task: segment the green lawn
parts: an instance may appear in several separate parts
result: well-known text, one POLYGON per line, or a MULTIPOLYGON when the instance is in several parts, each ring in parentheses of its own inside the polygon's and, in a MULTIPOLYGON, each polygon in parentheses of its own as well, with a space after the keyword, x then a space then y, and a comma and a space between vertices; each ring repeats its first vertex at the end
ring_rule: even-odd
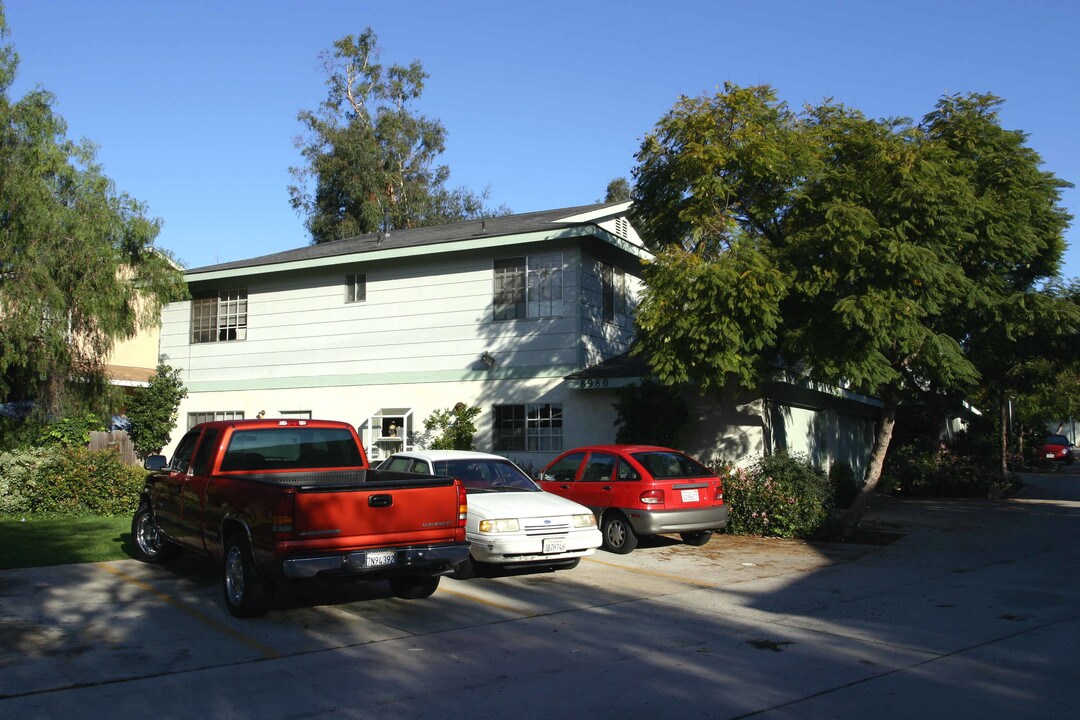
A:
POLYGON ((87 516, 38 518, 28 517, 24 520, 18 517, 0 516, 0 569, 22 568, 74 563, 97 562, 131 557, 130 516, 108 517, 87 516))

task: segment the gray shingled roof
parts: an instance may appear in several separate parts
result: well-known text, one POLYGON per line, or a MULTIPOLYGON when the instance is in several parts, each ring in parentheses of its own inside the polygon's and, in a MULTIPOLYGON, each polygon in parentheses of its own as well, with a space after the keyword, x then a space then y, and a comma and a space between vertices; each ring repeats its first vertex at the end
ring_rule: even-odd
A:
POLYGON ((558 219, 621 204, 616 202, 595 204, 520 214, 495 217, 472 221, 392 231, 384 238, 381 233, 373 233, 247 259, 189 269, 187 275, 260 266, 392 249, 421 246, 488 237, 492 238, 592 224, 588 223, 560 223, 558 219))

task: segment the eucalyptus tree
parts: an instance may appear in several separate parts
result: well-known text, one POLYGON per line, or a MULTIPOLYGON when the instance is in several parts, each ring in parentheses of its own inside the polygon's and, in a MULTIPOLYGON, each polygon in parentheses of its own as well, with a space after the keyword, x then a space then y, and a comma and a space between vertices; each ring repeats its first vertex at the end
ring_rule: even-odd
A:
POLYGON ((140 329, 159 322, 161 304, 187 296, 182 271, 154 244, 161 222, 146 215, 146 205, 117 190, 96 160, 96 147, 88 141, 68 140, 66 123, 54 110, 55 96, 39 87, 16 99, 11 96, 19 59, 9 40, 5 17, 0 7, 0 400, 36 399, 43 413, 56 416, 72 400, 100 401, 107 388, 102 381, 104 363, 117 340, 133 337, 140 329))
POLYGON ((716 95, 681 99, 645 138, 636 158, 633 213, 637 225, 659 254, 645 274, 646 289, 639 308, 637 352, 644 354, 658 377, 667 382, 696 382, 704 389, 721 388, 734 379, 750 387, 777 365, 880 397, 884 405, 862 491, 843 521, 848 532, 855 526, 878 482, 901 399, 970 390, 981 380, 981 370, 970 350, 973 342, 986 342, 1019 302, 1036 302, 1039 284, 1058 273, 1069 216, 1059 204, 1064 182, 1045 170, 1022 132, 1002 129, 997 112, 1002 100, 990 95, 945 95, 918 125, 906 119, 875 120, 831 100, 795 112, 768 86, 741 87, 729 83, 716 95))
POLYGON ((292 207, 304 216, 314 244, 365 233, 445 223, 507 213, 507 209, 486 207, 487 191, 477 194, 464 188, 448 189, 449 168, 436 162, 445 149, 446 130, 441 122, 413 111, 412 104, 421 96, 428 76, 418 60, 406 65, 385 66, 379 62, 380 53, 374 31, 368 27, 361 35, 340 38, 321 57, 327 77, 327 97, 316 110, 301 111, 297 116, 305 132, 296 140, 305 164, 290 169, 295 183, 289 187, 292 207))

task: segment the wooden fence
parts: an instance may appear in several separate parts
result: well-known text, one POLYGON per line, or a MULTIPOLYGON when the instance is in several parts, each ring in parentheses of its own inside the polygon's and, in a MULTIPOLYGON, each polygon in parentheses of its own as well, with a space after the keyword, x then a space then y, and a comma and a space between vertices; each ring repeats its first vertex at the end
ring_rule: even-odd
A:
POLYGON ((132 440, 126 430, 116 430, 112 431, 96 431, 90 433, 90 450, 97 450, 109 448, 117 449, 125 463, 133 465, 138 464, 132 440))

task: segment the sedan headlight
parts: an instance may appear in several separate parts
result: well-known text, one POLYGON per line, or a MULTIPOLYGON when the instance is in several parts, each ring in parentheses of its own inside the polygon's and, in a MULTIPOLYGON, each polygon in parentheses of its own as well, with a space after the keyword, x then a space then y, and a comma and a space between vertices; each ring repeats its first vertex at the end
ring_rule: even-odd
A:
POLYGON ((484 533, 519 532, 519 524, 517 519, 492 519, 490 520, 481 520, 478 527, 480 532, 484 533))
POLYGON ((576 528, 581 528, 594 527, 597 525, 595 516, 591 513, 587 514, 573 515, 573 526, 576 528))

